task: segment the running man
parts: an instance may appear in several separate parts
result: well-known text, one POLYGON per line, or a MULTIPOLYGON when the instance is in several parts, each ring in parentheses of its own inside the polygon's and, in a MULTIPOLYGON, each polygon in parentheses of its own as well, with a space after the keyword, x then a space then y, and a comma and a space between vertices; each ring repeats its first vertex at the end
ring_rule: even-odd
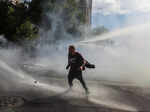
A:
POLYGON ((89 94, 89 91, 84 80, 82 76, 82 71, 85 70, 85 67, 90 68, 95 68, 95 65, 93 65, 89 63, 85 60, 84 59, 80 53, 76 52, 75 47, 72 45, 70 45, 68 51, 69 51, 68 56, 68 64, 66 68, 67 69, 69 69, 70 66, 70 68, 68 76, 68 81, 70 88, 73 86, 73 80, 75 79, 79 80, 85 90, 86 94, 89 94))

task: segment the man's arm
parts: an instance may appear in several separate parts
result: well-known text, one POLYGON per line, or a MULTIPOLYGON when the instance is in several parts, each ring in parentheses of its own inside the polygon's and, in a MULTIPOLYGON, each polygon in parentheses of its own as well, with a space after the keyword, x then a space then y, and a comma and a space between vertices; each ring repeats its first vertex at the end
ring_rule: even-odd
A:
POLYGON ((84 70, 86 68, 84 67, 91 68, 95 68, 95 65, 94 64, 90 64, 88 61, 83 58, 81 54, 79 54, 82 61, 82 65, 80 67, 81 70, 84 70))
POLYGON ((90 63, 87 61, 86 60, 85 67, 88 68, 93 68, 94 70, 95 66, 95 65, 90 63))
POLYGON ((81 70, 85 70, 85 65, 86 61, 80 53, 78 53, 79 58, 80 62, 80 68, 81 70))

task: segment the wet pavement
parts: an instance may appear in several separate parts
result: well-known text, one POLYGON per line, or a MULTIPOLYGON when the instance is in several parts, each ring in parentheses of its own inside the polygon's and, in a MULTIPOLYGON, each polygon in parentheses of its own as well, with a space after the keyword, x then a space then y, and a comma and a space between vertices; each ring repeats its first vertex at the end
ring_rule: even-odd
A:
POLYGON ((91 93, 87 96, 78 81, 74 81, 74 87, 70 90, 67 89, 67 85, 66 80, 65 82, 63 78, 45 78, 45 81, 43 80, 40 82, 33 83, 33 85, 22 84, 22 87, 19 89, 14 89, 10 91, 2 91, 1 89, 0 99, 0 103, 5 105, 1 105, 0 108, 0 112, 150 112, 150 95, 149 88, 139 87, 127 85, 123 85, 119 83, 118 82, 114 83, 107 81, 87 81, 87 84, 89 88, 90 92, 91 93), (18 103, 20 105, 16 106, 15 107, 15 102, 16 104, 18 103), (45 83, 42 82, 44 81, 45 83))

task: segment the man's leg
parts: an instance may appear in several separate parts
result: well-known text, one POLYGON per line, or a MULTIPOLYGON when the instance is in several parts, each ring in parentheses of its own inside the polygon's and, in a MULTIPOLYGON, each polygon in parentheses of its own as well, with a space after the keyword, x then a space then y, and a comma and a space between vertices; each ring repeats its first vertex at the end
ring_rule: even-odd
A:
POLYGON ((85 82, 83 79, 82 74, 82 73, 81 71, 78 75, 77 79, 79 80, 86 92, 88 95, 89 92, 85 82))
POLYGON ((70 87, 70 89, 73 85, 73 80, 74 78, 72 72, 70 71, 68 75, 68 83, 70 87))

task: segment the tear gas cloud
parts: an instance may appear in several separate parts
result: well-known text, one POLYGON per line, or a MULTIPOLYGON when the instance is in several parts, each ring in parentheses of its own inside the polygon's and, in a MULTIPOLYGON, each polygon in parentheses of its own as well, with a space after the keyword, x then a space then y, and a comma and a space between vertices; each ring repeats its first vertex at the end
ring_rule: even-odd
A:
MULTIPOLYGON (((99 41, 103 36, 96 37, 97 38, 96 43, 94 42, 89 42, 87 38, 87 43, 79 43, 72 39, 70 40, 62 40, 57 43, 58 44, 45 45, 41 47, 38 48, 37 57, 35 63, 47 67, 47 69, 56 71, 58 76, 62 76, 67 75, 67 70, 66 72, 65 67, 67 64, 67 58, 68 48, 67 50, 68 45, 73 44, 77 47, 77 51, 81 52, 85 59, 86 59, 90 62, 95 64, 97 69, 93 70, 87 70, 84 72, 84 76, 88 78, 96 79, 101 80, 105 80, 129 82, 138 84, 147 85, 149 81, 149 68, 148 68, 150 63, 149 58, 148 58, 150 54, 149 49, 149 33, 148 28, 149 30, 150 25, 143 24, 141 29, 141 25, 137 25, 137 28, 136 26, 131 30, 126 30, 131 27, 129 27, 106 34, 112 42, 113 43, 108 43, 104 40, 103 42, 99 41), (100 43, 105 43, 104 45, 100 43)), ((91 38, 95 39, 95 37, 91 38)))
MULTIPOLYGON (((40 71, 42 74, 40 77, 44 77, 48 76, 49 78, 54 77, 61 77, 66 78, 68 71, 65 69, 67 64, 68 54, 68 46, 73 44, 76 48, 83 56, 87 60, 91 63, 96 64, 96 69, 87 69, 83 72, 83 76, 87 79, 94 80, 115 81, 127 84, 132 84, 140 86, 149 86, 150 72, 149 68, 150 64, 150 52, 149 50, 150 46, 149 41, 150 43, 150 34, 149 30, 150 28, 150 23, 145 23, 141 24, 137 23, 131 26, 129 25, 124 28, 115 30, 99 36, 90 36, 79 38, 73 36, 67 33, 64 27, 63 21, 60 19, 59 14, 53 14, 49 15, 52 19, 52 30, 46 31, 41 28, 39 33, 40 37, 37 41, 36 47, 34 52, 30 50, 28 53, 34 56, 27 55, 23 48, 19 48, 15 46, 11 46, 7 48, 0 48, 0 82, 2 89, 10 91, 12 88, 19 90, 28 89, 30 86, 33 90, 33 85, 36 85, 38 89, 43 90, 49 90, 58 93, 58 92, 63 93, 66 89, 65 87, 59 86, 60 82, 54 81, 56 83, 50 82, 48 84, 37 79, 40 79, 38 74, 40 71), (57 32, 62 37, 55 38, 57 32), (59 41, 54 42, 57 38, 59 41), (59 30, 57 29, 59 25, 59 30), (27 84, 28 86, 23 86, 27 84), (36 81, 36 84, 33 83, 36 81)), ((91 96, 89 97, 89 101, 93 102, 93 103, 105 105, 111 107, 122 109, 137 110, 131 106, 133 105, 123 105, 121 101, 116 102, 115 98, 123 98, 119 93, 108 88, 104 87, 104 89, 97 84, 96 86, 88 85, 92 91, 92 95, 97 97, 95 98, 91 96), (100 87, 101 91, 96 90, 100 87), (97 98, 101 98, 100 100, 97 98)), ((7 42, 1 36, 3 43, 7 42)), ((47 92, 41 92, 47 95, 50 94, 47 92)), ((89 31, 81 29, 85 33, 89 31)), ((74 93, 71 93, 71 96, 74 96, 74 93)), ((79 28, 85 28, 83 26, 79 28)))
MULTIPOLYGON (((59 15, 55 15, 51 14, 53 15, 49 15, 52 19, 52 29, 49 31, 44 31, 41 27, 40 32, 40 38, 36 47, 36 51, 34 54, 34 58, 31 58, 22 56, 23 50, 20 48, 16 48, 12 47, 7 49, 0 49, 0 60, 2 60, 1 64, 0 69, 3 69, 3 62, 5 63, 15 71, 19 71, 20 74, 23 71, 20 66, 23 64, 29 65, 33 65, 37 71, 35 72, 42 72, 43 70, 48 71, 52 71, 56 72, 56 76, 66 77, 68 72, 64 69, 67 64, 68 46, 71 44, 75 45, 77 49, 84 57, 86 59, 90 62, 96 65, 96 69, 88 70, 87 68, 84 73, 84 77, 88 79, 101 80, 117 81, 127 83, 132 83, 140 85, 149 85, 149 79, 150 69, 149 71, 150 59, 149 60, 150 53, 149 49, 150 47, 149 43, 150 41, 149 37, 150 33, 149 32, 150 24, 134 24, 134 26, 129 26, 125 28, 119 29, 115 31, 111 31, 107 34, 102 35, 94 37, 93 35, 90 39, 85 37, 83 42, 83 39, 77 39, 66 32, 64 26, 63 21, 59 17, 59 15), (54 43, 52 41, 56 39, 54 35, 57 33, 60 33, 61 37, 62 38, 54 43), (61 31, 57 32, 58 25, 61 31), (38 68, 40 65, 41 69, 38 68), (93 41, 89 39, 95 40, 93 41), (109 40, 110 42, 106 41, 109 40)), ((5 77, 10 80, 11 73, 7 73, 5 72, 1 73, 1 77, 5 77)), ((48 74, 51 78, 52 73, 50 72, 48 74)), ((25 74, 30 77, 30 74, 25 74)), ((15 81, 18 82, 14 77, 15 81)))
MULTIPOLYGON (((62 76, 67 75, 67 70, 66 72, 65 67, 67 63, 67 58, 68 48, 67 50, 68 45, 73 44, 75 45, 77 49, 84 57, 86 59, 90 62, 95 64, 97 69, 93 70, 86 70, 83 75, 87 78, 99 80, 106 80, 124 82, 124 83, 128 82, 140 85, 148 85, 149 79, 149 67, 150 63, 149 58, 148 58, 150 54, 149 49, 149 29, 150 25, 149 23, 137 24, 134 23, 134 25, 129 25, 128 23, 128 26, 114 31, 111 31, 107 34, 106 34, 99 36, 87 38, 84 38, 84 41, 80 40, 75 40, 74 37, 70 38, 64 39, 63 38, 70 37, 72 37, 70 35, 66 33, 64 29, 63 28, 64 34, 63 32, 62 39, 63 40, 59 40, 56 44, 48 44, 38 47, 37 58, 36 64, 37 63, 47 66, 48 69, 52 69, 58 73, 58 76, 62 76), (108 41, 109 39, 110 43, 108 41)), ((53 30, 45 33, 48 33, 48 37, 53 37, 53 30)), ((58 22, 54 22, 55 25, 58 22)))
POLYGON ((91 46, 90 50, 88 50, 88 54, 91 51, 90 55, 93 54, 94 59, 97 66, 97 69, 91 73, 97 75, 94 77, 99 77, 99 79, 110 80, 116 81, 127 82, 135 83, 141 85, 147 85, 149 81, 149 69, 148 67, 150 63, 149 62, 149 58, 148 58, 150 54, 149 49, 149 33, 148 28, 149 30, 150 24, 148 23, 146 24, 138 25, 121 29, 122 30, 117 30, 104 35, 93 39, 89 39, 86 44, 91 44, 89 47, 91 46), (104 46, 100 46, 102 45, 97 43, 99 42, 100 43, 100 41, 107 38, 108 40, 107 36, 112 41, 111 45, 107 44, 104 46))

